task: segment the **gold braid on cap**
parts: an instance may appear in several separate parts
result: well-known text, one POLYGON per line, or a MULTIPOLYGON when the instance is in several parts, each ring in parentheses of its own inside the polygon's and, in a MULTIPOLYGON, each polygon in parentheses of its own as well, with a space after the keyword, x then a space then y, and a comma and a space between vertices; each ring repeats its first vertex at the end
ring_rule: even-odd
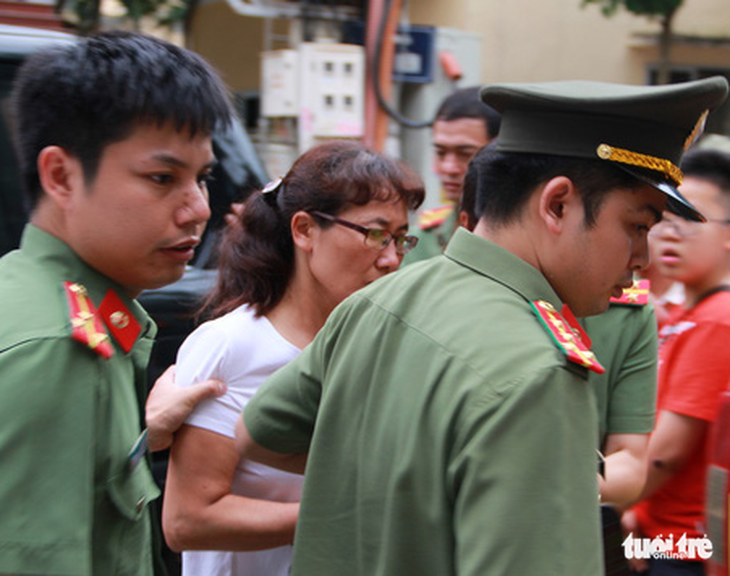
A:
POLYGON ((613 147, 607 144, 600 144, 596 151, 597 156, 604 160, 608 160, 648 169, 662 173, 672 180, 677 187, 682 183, 683 177, 682 171, 676 166, 668 160, 623 149, 613 147))

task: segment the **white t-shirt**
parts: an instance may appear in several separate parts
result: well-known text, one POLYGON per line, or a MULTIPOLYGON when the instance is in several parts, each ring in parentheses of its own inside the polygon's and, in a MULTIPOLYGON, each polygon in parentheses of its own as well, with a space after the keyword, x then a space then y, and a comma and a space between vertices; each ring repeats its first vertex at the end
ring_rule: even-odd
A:
MULTIPOLYGON (((235 424, 246 404, 266 378, 298 355, 301 351, 282 337, 265 317, 255 318, 252 308, 242 306, 226 315, 203 324, 190 334, 179 350, 177 358, 176 380, 183 387, 211 378, 218 378, 227 384, 227 392, 222 397, 202 400, 185 423, 234 438, 235 424)), ((183 553, 183 576, 287 576, 290 570, 292 546, 286 546, 273 549, 250 552, 193 551, 183 553)), ((251 461, 239 461, 232 483, 231 494, 284 502, 300 501, 303 476, 285 472, 251 461)))

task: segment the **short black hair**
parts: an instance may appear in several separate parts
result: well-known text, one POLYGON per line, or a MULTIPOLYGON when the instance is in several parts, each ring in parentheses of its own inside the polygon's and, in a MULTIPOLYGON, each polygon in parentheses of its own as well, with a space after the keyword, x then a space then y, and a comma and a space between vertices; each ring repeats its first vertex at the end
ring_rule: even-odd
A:
POLYGON ((730 194, 730 154, 721 150, 695 148, 687 152, 684 156, 681 165, 681 169, 684 175, 700 178, 716 185, 726 194, 730 194))
POLYGON ((706 148, 694 148, 685 153, 680 167, 685 177, 694 177, 708 182, 717 186, 721 193, 720 201, 725 208, 726 214, 730 215, 730 154, 721 150, 706 148))
POLYGON ((12 93, 15 139, 23 182, 32 207, 42 194, 36 163, 42 149, 51 145, 60 146, 81 161, 87 183, 95 177, 101 155, 106 146, 124 139, 139 124, 163 125, 170 122, 181 132, 212 134, 216 127, 229 124, 234 115, 228 91, 217 73, 199 55, 152 37, 133 33, 116 31, 92 36, 71 44, 49 48, 30 56, 20 69, 12 93))
MULTIPOLYGON (((479 170, 472 159, 464 177, 458 208, 459 219, 462 213, 466 214, 467 221, 466 226, 470 231, 474 229, 479 218, 476 207, 476 200, 479 176, 479 170)), ((494 148, 495 143, 491 143, 486 146, 494 148)))
POLYGON ((497 152, 496 146, 486 146, 480 150, 471 162, 464 183, 476 188, 476 205, 475 212, 478 217, 483 217, 492 224, 501 225, 517 221, 533 190, 541 184, 557 176, 565 176, 573 182, 580 193, 584 206, 586 226, 593 226, 608 191, 618 188, 633 190, 646 186, 644 182, 629 173, 601 160, 583 159, 551 155, 497 152))
POLYGON ((437 112, 435 120, 450 121, 466 118, 482 119, 485 125, 487 140, 492 140, 498 136, 501 123, 501 114, 481 101, 479 85, 457 90, 443 100, 437 112))

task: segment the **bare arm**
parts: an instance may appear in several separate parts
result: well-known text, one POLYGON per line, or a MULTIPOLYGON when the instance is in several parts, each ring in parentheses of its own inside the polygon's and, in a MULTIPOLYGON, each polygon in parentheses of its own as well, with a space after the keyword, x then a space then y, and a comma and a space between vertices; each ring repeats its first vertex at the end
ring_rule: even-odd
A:
MULTIPOLYGON (((621 523, 624 536, 631 534, 634 538, 640 538, 644 536, 635 513, 633 509, 628 509, 622 514, 621 523)), ((634 557, 628 560, 629 565, 632 570, 640 574, 649 570, 649 564, 647 559, 634 557)))
POLYGON ((609 434, 606 439, 604 450, 606 456, 605 477, 599 477, 599 486, 602 501, 623 507, 636 500, 641 493, 645 480, 645 460, 648 441, 648 434, 609 434))
POLYGON ((278 453, 267 449, 255 442, 248 432, 242 415, 236 422, 236 451, 241 457, 265 464, 272 467, 291 472, 300 474, 304 474, 308 453, 294 454, 288 454, 278 453))
POLYGON ((292 543, 300 503, 287 503, 255 499, 231 494, 231 483, 239 458, 233 439, 204 429, 185 425, 179 430, 172 447, 163 507, 163 528, 166 540, 173 550, 220 550, 243 551, 266 549, 292 543))
POLYGON ((148 440, 151 451, 164 450, 172 444, 174 434, 181 426, 198 403, 205 398, 223 394, 226 390, 225 384, 217 380, 210 379, 187 387, 179 387, 175 382, 175 369, 174 364, 166 370, 155 383, 148 396, 145 409, 146 422, 148 429, 148 440))
POLYGON ((658 416, 656 428, 650 438, 647 453, 647 465, 646 482, 639 501, 648 498, 683 467, 689 458, 699 447, 700 441, 705 432, 708 425, 706 421, 668 411, 661 411, 658 416))

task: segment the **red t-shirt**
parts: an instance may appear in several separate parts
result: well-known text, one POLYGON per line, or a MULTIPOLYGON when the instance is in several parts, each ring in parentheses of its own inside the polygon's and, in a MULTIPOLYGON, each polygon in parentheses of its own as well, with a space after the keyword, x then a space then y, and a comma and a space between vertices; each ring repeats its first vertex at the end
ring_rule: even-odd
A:
MULTIPOLYGON (((659 364, 657 398, 657 412, 664 410, 710 422, 715 420, 719 405, 720 394, 727 389, 730 378, 730 292, 717 292, 701 301, 690 310, 676 310, 660 332, 659 364)), ((700 538, 706 535, 704 508, 706 471, 708 456, 707 432, 695 452, 682 469, 649 498, 634 507, 644 536, 652 538, 661 535, 666 538, 673 533, 676 542, 685 532, 688 537, 700 538)))

